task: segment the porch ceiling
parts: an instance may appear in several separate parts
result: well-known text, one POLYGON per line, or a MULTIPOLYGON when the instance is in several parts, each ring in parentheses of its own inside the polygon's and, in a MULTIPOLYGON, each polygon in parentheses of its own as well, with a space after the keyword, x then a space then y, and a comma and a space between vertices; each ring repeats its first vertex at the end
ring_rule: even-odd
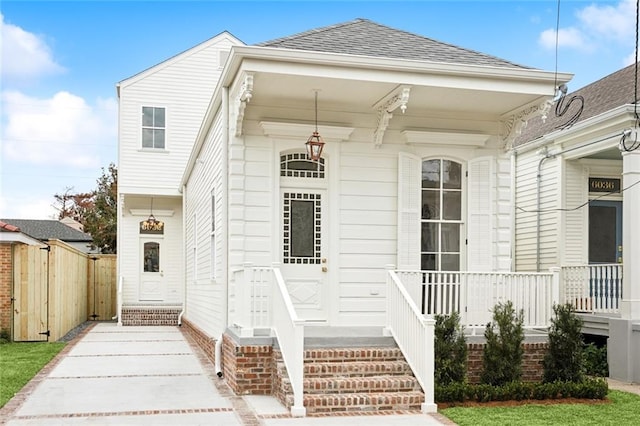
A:
MULTIPOLYGON (((411 88, 406 113, 412 115, 441 113, 449 115, 456 114, 466 117, 476 114, 486 119, 497 118, 530 103, 540 101, 545 96, 531 90, 527 92, 507 91, 503 85, 482 82, 476 87, 455 87, 443 85, 434 80, 432 85, 421 82, 412 83, 408 80, 394 82, 361 80, 345 78, 316 77, 270 73, 255 73, 251 105, 262 105, 313 108, 314 91, 318 90, 318 109, 333 108, 358 113, 372 113, 376 104, 403 84, 411 88)), ((549 85, 549 94, 553 90, 549 85)))

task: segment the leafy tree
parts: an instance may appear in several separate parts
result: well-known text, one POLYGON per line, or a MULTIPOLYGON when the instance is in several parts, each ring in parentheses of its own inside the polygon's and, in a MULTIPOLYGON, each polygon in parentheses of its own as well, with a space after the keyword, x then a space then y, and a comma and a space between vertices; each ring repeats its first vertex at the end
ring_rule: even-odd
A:
POLYGON ((435 346, 434 350, 435 354, 435 383, 439 385, 446 385, 457 382, 461 383, 465 381, 467 369, 467 357, 468 349, 462 326, 460 323, 460 316, 458 312, 454 312, 450 315, 435 315, 435 346))
POLYGON ((64 193, 53 196, 60 205, 59 219, 66 217, 71 217, 81 223, 85 232, 91 235, 93 239, 92 247, 98 249, 103 253, 116 253, 117 241, 117 168, 112 162, 106 170, 102 167, 102 175, 97 181, 97 188, 90 193, 81 193, 75 194, 71 193, 72 187, 66 188, 64 193))
POLYGON ((581 318, 577 316, 572 305, 568 304, 553 306, 554 316, 551 320, 548 334, 549 344, 549 349, 543 361, 545 382, 564 381, 579 382, 584 379, 584 365, 582 327, 583 322, 581 318))
POLYGON ((524 349, 522 345, 524 340, 523 315, 522 309, 517 315, 511 300, 503 304, 498 302, 493 311, 493 322, 488 323, 485 330, 486 345, 483 352, 483 371, 481 377, 481 382, 492 385, 500 385, 519 380, 522 374, 522 364, 524 349))
POLYGON ((54 194, 55 204, 52 206, 59 211, 58 218, 60 220, 66 217, 70 217, 78 222, 81 222, 87 211, 94 208, 94 192, 82 193, 72 193, 74 187, 66 187, 63 194, 54 194))

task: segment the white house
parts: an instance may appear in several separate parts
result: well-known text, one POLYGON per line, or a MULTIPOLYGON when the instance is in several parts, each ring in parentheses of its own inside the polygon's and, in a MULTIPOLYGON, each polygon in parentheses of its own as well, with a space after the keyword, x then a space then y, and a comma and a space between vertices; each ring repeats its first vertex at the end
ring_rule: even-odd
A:
MULTIPOLYGON (((517 268, 514 228, 515 162, 509 151, 521 125, 531 117, 546 113, 558 83, 566 83, 572 75, 535 69, 361 19, 355 20, 247 47, 227 32, 119 83, 120 111, 118 249, 122 307, 119 320, 126 324, 159 323, 169 320, 185 324, 222 367, 235 392, 280 393, 277 388, 259 389, 241 366, 250 352, 279 353, 285 362, 293 400, 283 397, 297 416, 315 410, 313 397, 303 394, 302 354, 304 337, 331 337, 336 341, 391 335, 407 360, 427 397, 420 401, 424 410, 433 410, 432 323, 415 310, 433 312, 432 300, 452 301, 445 289, 420 293, 425 284, 445 283, 451 270, 459 285, 463 272, 509 273, 517 268), (309 159, 305 150, 308 139, 325 143, 320 159, 309 159)), ((414 407, 413 401, 395 407, 414 407)))
POLYGON ((546 270, 555 266, 563 266, 562 299, 575 305, 578 311, 585 312, 586 332, 608 337, 610 376, 625 381, 640 382, 640 266, 637 261, 640 251, 640 230, 636 220, 640 206, 640 141, 638 137, 638 113, 637 106, 638 68, 633 64, 557 100, 544 121, 539 117, 533 118, 516 141, 513 151, 516 186, 514 209, 516 220, 515 256, 517 271, 546 270))

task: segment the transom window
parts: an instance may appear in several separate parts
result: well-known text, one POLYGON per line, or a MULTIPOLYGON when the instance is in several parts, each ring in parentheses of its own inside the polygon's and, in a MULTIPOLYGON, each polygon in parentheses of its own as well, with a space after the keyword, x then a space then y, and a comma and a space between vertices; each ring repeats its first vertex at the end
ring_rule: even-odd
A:
POLYGON ((313 161, 307 158, 306 153, 292 153, 290 154, 284 154, 280 156, 280 177, 287 177, 318 178, 325 178, 325 162, 324 158, 321 158, 317 161, 313 161))
POLYGON ((142 147, 146 148, 165 149, 165 108, 151 107, 142 107, 142 147))
POLYGON ((460 270, 460 236, 462 212, 462 167, 460 163, 443 159, 434 159, 422 161, 421 210, 421 270, 430 270, 456 271, 460 270))

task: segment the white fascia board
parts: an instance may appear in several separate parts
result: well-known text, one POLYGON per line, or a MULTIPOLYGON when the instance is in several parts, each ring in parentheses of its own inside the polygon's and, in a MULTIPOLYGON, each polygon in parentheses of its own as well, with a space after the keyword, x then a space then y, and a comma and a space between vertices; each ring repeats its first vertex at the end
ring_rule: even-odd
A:
POLYGON ((233 50, 248 53, 243 57, 242 68, 248 71, 281 74, 293 74, 303 76, 322 78, 339 78, 351 80, 398 84, 479 90, 484 91, 534 94, 544 96, 553 96, 555 92, 554 83, 571 80, 572 74, 556 74, 552 72, 528 69, 465 65, 379 58, 278 49, 262 49, 255 53, 255 47, 242 46, 233 50))
POLYGON ((0 232, 0 242, 20 243, 33 246, 37 245, 38 246, 47 246, 41 241, 33 238, 21 232, 0 232))

